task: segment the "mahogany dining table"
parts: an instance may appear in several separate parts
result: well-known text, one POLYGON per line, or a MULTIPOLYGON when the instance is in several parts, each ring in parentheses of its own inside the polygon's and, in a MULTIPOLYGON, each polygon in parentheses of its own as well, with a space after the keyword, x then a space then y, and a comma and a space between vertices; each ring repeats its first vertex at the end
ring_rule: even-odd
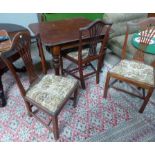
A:
POLYGON ((70 19, 55 21, 44 22, 38 23, 33 23, 29 25, 30 30, 35 34, 33 35, 38 35, 39 33, 41 40, 42 44, 49 49, 49 50, 53 57, 53 63, 56 75, 59 75, 60 63, 59 59, 61 51, 61 50, 71 48, 69 47, 74 47, 74 45, 77 45, 79 40, 79 29, 82 27, 86 26, 92 22, 91 20, 84 18, 72 18, 74 19, 70 19))

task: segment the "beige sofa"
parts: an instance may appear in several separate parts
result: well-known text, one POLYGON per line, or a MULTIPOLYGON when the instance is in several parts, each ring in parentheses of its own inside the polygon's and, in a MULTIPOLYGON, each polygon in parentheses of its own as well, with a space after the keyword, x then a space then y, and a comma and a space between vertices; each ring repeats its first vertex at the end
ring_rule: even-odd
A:
MULTIPOLYGON (((110 38, 108 42, 108 48, 114 53, 118 56, 121 57, 122 47, 124 42, 126 29, 126 24, 129 20, 130 21, 136 22, 144 19, 147 18, 148 14, 146 13, 106 13, 104 16, 104 20, 107 21, 112 21, 113 23, 112 30, 113 28, 113 33, 110 34, 110 38)), ((128 42, 127 51, 127 58, 129 59, 133 57, 134 52, 136 49, 132 46, 131 42, 128 42)), ((151 64, 154 60, 155 62, 155 55, 147 54, 145 54, 145 61, 147 64, 151 64)), ((134 32, 134 29, 129 36, 129 41, 132 36, 134 32)))

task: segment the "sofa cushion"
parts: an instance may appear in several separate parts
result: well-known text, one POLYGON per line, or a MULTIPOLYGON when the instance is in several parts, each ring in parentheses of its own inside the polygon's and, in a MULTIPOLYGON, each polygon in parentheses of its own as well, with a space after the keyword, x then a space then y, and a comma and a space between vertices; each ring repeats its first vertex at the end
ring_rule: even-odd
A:
MULTIPOLYGON (((130 21, 137 22, 143 19, 147 18, 148 14, 147 16, 147 13, 131 13, 133 14, 129 13, 106 13, 104 17, 105 22, 106 21, 110 21, 113 22, 112 29, 113 29, 113 33, 110 34, 110 38, 111 38, 115 36, 119 36, 120 35, 125 34, 126 30, 126 23, 130 21)), ((132 33, 134 32, 133 30, 132 33)))
MULTIPOLYGON (((122 36, 117 36, 112 38, 112 39, 109 40, 108 44, 108 48, 112 50, 114 53, 120 57, 121 57, 122 53, 122 48, 124 43, 125 37, 125 35, 120 35, 122 36)), ((135 53, 137 49, 131 44, 131 39, 133 35, 134 34, 129 34, 128 38, 127 51, 127 58, 129 59, 133 58, 133 56, 135 53)), ((155 55, 145 53, 144 55, 144 59, 147 64, 151 64, 155 59, 155 55)))
POLYGON ((154 70, 152 66, 150 66, 138 61, 125 60, 121 60, 118 64, 111 69, 110 72, 126 78, 128 78, 135 81, 140 82, 151 85, 152 86, 154 86, 154 70))
POLYGON ((28 89, 26 95, 27 98, 32 100, 39 104, 52 113, 55 113, 59 107, 63 104, 64 101, 68 99, 68 98, 71 94, 73 90, 77 85, 77 80, 72 78, 67 78, 59 76, 51 75, 46 75, 36 84, 28 89))

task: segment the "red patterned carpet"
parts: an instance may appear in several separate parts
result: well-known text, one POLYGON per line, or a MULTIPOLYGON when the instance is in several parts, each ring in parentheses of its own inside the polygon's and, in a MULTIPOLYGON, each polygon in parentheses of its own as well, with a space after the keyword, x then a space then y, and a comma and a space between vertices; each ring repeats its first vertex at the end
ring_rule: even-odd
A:
MULTIPOLYGON (((84 141, 99 133, 103 133, 118 126, 123 123, 126 123, 136 117, 138 110, 141 105, 142 101, 136 98, 132 98, 132 97, 123 93, 118 92, 112 89, 109 91, 107 100, 103 99, 103 91, 104 81, 106 73, 108 67, 104 67, 101 76, 100 84, 96 85, 94 76, 86 80, 86 90, 80 89, 77 107, 74 109, 70 100, 59 115, 59 121, 60 139, 57 141, 84 141)), ((3 80, 5 93, 7 97, 7 106, 3 108, 0 108, 0 141, 54 141, 53 133, 51 133, 41 124, 34 118, 31 118, 27 115, 23 100, 20 94, 12 76, 10 72, 3 75, 3 80)), ((155 116, 155 105, 151 102, 147 107, 142 117, 151 123, 155 116)), ((28 86, 28 81, 27 77, 25 73, 19 74, 23 82, 26 87, 28 86)), ((49 117, 42 113, 39 114, 47 121, 49 117)))

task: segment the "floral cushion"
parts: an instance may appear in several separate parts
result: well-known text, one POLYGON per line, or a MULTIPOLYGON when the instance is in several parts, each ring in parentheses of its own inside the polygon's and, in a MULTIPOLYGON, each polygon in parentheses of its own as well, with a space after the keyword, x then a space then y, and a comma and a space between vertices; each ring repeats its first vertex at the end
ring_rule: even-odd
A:
MULTIPOLYGON (((67 55, 77 60, 78 60, 78 51, 74 51, 67 54, 67 55)), ((88 57, 89 52, 89 48, 85 48, 87 49, 83 49, 82 52, 82 59, 84 59, 88 57)), ((98 53, 101 47, 101 43, 98 43, 96 48, 97 52, 98 53)))
POLYGON ((130 79, 133 80, 144 83, 148 84, 152 86, 154 86, 154 71, 153 67, 137 61, 127 60, 123 60, 121 61, 109 71, 112 73, 114 73, 119 75, 130 79))
POLYGON ((31 99, 41 105, 45 108, 49 110, 50 112, 54 113, 64 101, 64 100, 68 98, 70 94, 77 85, 78 83, 76 79, 71 78, 67 78, 59 76, 51 75, 47 75, 43 77, 38 83, 31 87, 27 90, 26 97, 30 98, 31 99))
MULTIPOLYGON (((67 55, 77 60, 78 60, 78 51, 74 51, 67 54, 67 55)), ((88 47, 87 49, 82 50, 82 59, 84 59, 88 56, 89 52, 89 51, 88 47)))

